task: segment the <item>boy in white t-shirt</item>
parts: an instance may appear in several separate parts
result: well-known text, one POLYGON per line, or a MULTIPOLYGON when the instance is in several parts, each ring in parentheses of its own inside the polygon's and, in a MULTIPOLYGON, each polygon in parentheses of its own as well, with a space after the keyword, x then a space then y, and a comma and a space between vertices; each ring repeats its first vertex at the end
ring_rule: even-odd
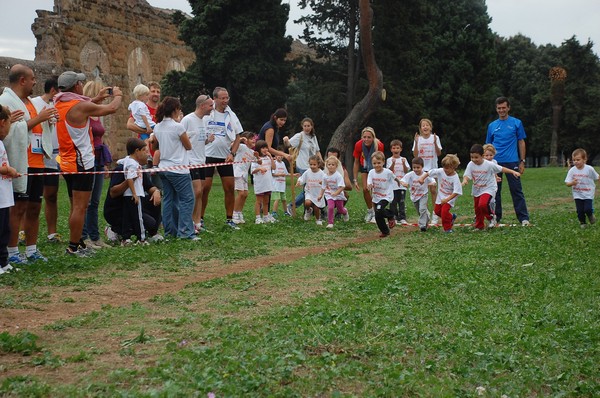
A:
POLYGON ((143 222, 142 204, 139 198, 145 196, 143 185, 142 170, 142 164, 146 163, 148 155, 148 150, 146 142, 138 138, 129 138, 126 144, 127 156, 116 163, 122 164, 125 178, 128 188, 124 193, 122 225, 122 245, 127 245, 131 243, 130 237, 134 234, 139 242, 145 242, 146 238, 145 230, 143 222))
POLYGON ((593 167, 586 164, 587 160, 587 152, 583 149, 579 148, 572 152, 572 159, 574 166, 569 170, 565 181, 566 185, 572 188, 572 194, 576 205, 577 215, 581 228, 587 227, 586 220, 586 215, 589 220, 590 224, 594 224, 596 221, 594 214, 593 202, 596 188, 595 182, 599 180, 599 175, 593 167))
POLYGON ((460 164, 458 157, 453 154, 448 154, 442 160, 442 168, 437 168, 423 174, 418 181, 423 183, 426 177, 431 177, 437 180, 438 184, 438 193, 434 210, 435 214, 441 218, 444 231, 448 233, 454 232, 452 228, 457 215, 450 212, 455 204, 456 198, 462 194, 462 186, 456 170, 460 164))
POLYGON ((269 148, 267 142, 263 140, 256 141, 255 149, 259 155, 258 159, 251 164, 251 172, 254 178, 254 189, 256 197, 255 210, 256 219, 254 224, 262 224, 277 221, 270 217, 268 212, 271 193, 273 186, 272 170, 275 166, 274 160, 269 152, 269 148))
POLYGON ((9 241, 9 212, 11 207, 14 206, 14 200, 12 182, 12 178, 20 177, 15 168, 10 166, 6 150, 2 141, 6 138, 9 132, 11 124, 11 113, 8 107, 0 105, 0 275, 13 269, 13 268, 8 262, 8 254, 7 245, 9 241))
POLYGON ((476 144, 470 148, 470 156, 471 160, 468 165, 463 176, 463 180, 462 185, 465 186, 469 180, 473 180, 472 195, 474 199, 475 219, 475 228, 482 231, 485 227, 485 218, 489 221, 488 228, 492 228, 496 226, 495 214, 493 214, 489 204, 492 198, 495 197, 497 189, 496 174, 500 172, 513 175, 518 178, 520 174, 519 172, 506 168, 492 162, 488 161, 483 158, 484 151, 482 145, 476 144))
MULTIPOLYGON (((402 142, 397 139, 390 141, 390 146, 392 157, 388 158, 386 163, 386 167, 394 172, 395 175, 399 180, 403 178, 405 174, 410 171, 410 166, 406 158, 401 156, 402 146, 402 142)), ((404 186, 400 185, 394 188, 394 198, 390 206, 391 209, 394 213, 396 221, 403 225, 407 225, 406 216, 406 205, 405 207, 406 189, 404 186)))
POLYGON ((133 91, 133 95, 136 99, 128 106, 128 110, 130 111, 136 125, 141 128, 146 130, 146 135, 142 134, 140 138, 147 139, 154 129, 155 123, 146 104, 149 98, 150 93, 150 89, 142 83, 135 86, 133 91))
POLYGON ((412 160, 412 166, 413 170, 405 175, 400 181, 402 186, 409 188, 411 200, 413 203, 419 215, 418 224, 421 232, 426 232, 429 219, 429 215, 427 207, 428 195, 428 186, 436 182, 431 178, 426 178, 424 182, 419 182, 419 178, 424 174, 423 167, 424 161, 419 157, 417 157, 412 160))
POLYGON ((371 163, 374 167, 369 172, 367 176, 367 187, 371 192, 372 199, 376 223, 381 233, 379 236, 383 238, 389 236, 391 230, 396 224, 393 211, 387 209, 387 205, 393 201, 394 195, 394 188, 399 185, 400 181, 391 170, 384 168, 385 158, 384 152, 376 151, 371 156, 371 163), (385 221, 387 217, 388 222, 385 221))
POLYGON ((286 165, 283 161, 283 157, 279 155, 275 159, 275 167, 272 174, 273 178, 273 191, 275 200, 273 206, 272 216, 276 218, 278 215, 277 210, 278 212, 279 203, 281 202, 283 207, 285 216, 292 216, 287 210, 286 189, 286 180, 289 173, 287 169, 286 165))

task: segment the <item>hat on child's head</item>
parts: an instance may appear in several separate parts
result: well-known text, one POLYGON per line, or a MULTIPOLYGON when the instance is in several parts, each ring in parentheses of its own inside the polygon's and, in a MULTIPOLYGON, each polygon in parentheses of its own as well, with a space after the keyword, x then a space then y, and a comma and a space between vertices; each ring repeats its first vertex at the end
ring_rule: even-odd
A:
POLYGON ((58 85, 59 89, 63 90, 67 90, 71 88, 76 85, 80 81, 86 81, 86 77, 84 73, 77 73, 73 71, 66 71, 61 74, 58 79, 58 85))

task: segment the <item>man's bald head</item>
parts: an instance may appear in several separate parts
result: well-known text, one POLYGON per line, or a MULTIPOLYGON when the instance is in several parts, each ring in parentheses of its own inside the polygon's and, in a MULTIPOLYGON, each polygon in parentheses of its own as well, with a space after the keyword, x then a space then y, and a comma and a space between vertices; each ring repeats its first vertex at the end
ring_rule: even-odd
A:
POLYGON ((33 70, 29 67, 21 64, 16 64, 11 67, 8 77, 10 86, 19 82, 20 79, 26 77, 30 76, 30 74, 33 74, 33 70))

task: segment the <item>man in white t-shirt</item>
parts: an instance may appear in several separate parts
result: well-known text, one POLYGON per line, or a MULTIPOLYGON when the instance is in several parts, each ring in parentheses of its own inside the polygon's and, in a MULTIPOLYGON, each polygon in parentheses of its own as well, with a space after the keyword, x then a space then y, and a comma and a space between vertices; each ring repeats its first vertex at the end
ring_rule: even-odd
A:
MULTIPOLYGON (((187 115, 182 119, 181 123, 185 128, 193 148, 187 152, 190 166, 198 165, 204 165, 206 161, 205 147, 207 143, 214 141, 214 135, 208 135, 205 123, 203 118, 211 113, 214 104, 213 100, 207 95, 200 95, 196 100, 196 106, 195 111, 187 115)), ((190 172, 195 198, 195 202, 192 217, 197 231, 201 231, 204 227, 202 224, 202 201, 203 183, 205 179, 204 167, 190 168, 190 172)))
MULTIPOLYGON (((233 163, 240 141, 240 135, 243 131, 240 121, 228 105, 229 101, 228 91, 222 87, 216 87, 213 92, 214 108, 204 119, 208 135, 214 135, 214 140, 206 146, 206 164, 225 163, 233 163)), ((233 229, 240 229, 232 220, 235 197, 234 192, 234 176, 232 164, 216 166, 223 186, 226 215, 226 225, 233 229)), ((201 216, 203 220, 208 200, 209 194, 212 187, 212 183, 215 167, 205 167, 205 180, 203 184, 202 205, 201 216)))

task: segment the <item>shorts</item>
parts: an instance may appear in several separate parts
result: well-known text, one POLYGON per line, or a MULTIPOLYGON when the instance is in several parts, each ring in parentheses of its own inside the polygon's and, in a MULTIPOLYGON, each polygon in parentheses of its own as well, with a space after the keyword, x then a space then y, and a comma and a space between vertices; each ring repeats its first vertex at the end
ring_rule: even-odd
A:
POLYGON ((189 168, 191 179, 194 180, 205 180, 205 177, 204 168, 191 168, 190 170, 189 168))
POLYGON ((286 197, 286 193, 284 192, 279 192, 275 191, 273 192, 272 193, 272 198, 275 200, 287 201, 286 197))
POLYGON ((27 193, 29 202, 41 203, 43 195, 44 177, 43 175, 36 175, 36 173, 43 173, 45 169, 41 168, 28 168, 28 172, 27 185, 27 193))
POLYGON ((255 196, 258 197, 270 196, 271 195, 271 191, 265 191, 267 192, 256 193, 255 196))
POLYGON ((247 191, 249 190, 249 186, 247 177, 234 177, 234 189, 237 191, 247 191))
MULTIPOLYGON (((67 185, 68 193, 69 197, 72 197, 72 191, 80 191, 91 192, 94 184, 95 174, 64 174, 63 176, 65 180, 67 185)), ((85 172, 91 172, 95 171, 93 166, 92 168, 85 170, 85 172)))
MULTIPOLYGON (((221 178, 226 177, 234 177, 233 164, 227 164, 229 165, 215 166, 221 178)), ((206 164, 222 163, 225 162, 225 159, 220 158, 206 157, 206 164)), ((213 178, 215 167, 208 167, 204 168, 205 172, 205 178, 213 178)))
POLYGON ((368 171, 366 167, 363 167, 362 164, 359 168, 359 172, 363 174, 368 174, 368 171))
MULTIPOLYGON (((48 176, 44 176, 44 186, 52 186, 56 187, 59 186, 59 175, 46 175, 48 176)), ((49 173, 53 173, 58 172, 61 170, 50 168, 46 168, 45 167, 44 172, 49 173)))

